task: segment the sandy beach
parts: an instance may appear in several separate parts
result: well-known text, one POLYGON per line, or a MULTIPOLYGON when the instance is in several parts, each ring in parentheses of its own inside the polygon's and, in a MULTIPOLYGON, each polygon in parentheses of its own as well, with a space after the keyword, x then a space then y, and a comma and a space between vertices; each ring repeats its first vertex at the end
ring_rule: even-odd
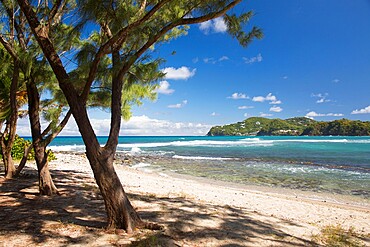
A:
MULTIPOLYGON (((128 165, 116 164, 116 170, 127 193, 143 219, 159 223, 165 227, 165 231, 155 232, 141 230, 131 236, 121 232, 110 233, 103 230, 105 218, 104 206, 93 179, 92 172, 84 155, 79 154, 57 153, 57 160, 50 163, 50 167, 61 196, 52 198, 52 202, 46 198, 37 198, 37 186, 34 175, 29 175, 30 184, 24 183, 21 192, 25 194, 18 198, 12 191, 8 181, 1 180, 1 193, 3 212, 0 216, 1 222, 7 222, 1 229, 0 246, 20 246, 26 242, 31 246, 83 246, 87 245, 92 246, 147 246, 153 245, 166 246, 321 246, 315 235, 320 235, 322 229, 329 226, 339 226, 344 229, 353 229, 361 245, 369 246, 370 222, 370 212, 369 201, 365 199, 335 195, 256 186, 246 186, 163 172, 154 172, 141 165, 128 165), (58 232, 59 237, 43 236, 43 240, 36 241, 32 230, 27 230, 33 221, 23 219, 24 224, 19 223, 21 216, 17 215, 15 206, 21 207, 27 203, 19 203, 24 199, 37 201, 32 206, 47 204, 59 206, 60 210, 37 209, 36 215, 58 216, 40 220, 38 234, 44 235, 46 231, 50 231, 50 225, 56 226, 57 231, 64 230, 68 238, 58 232), (4 212, 13 210, 15 219, 4 212), (19 229, 11 230, 12 221, 19 229)), ((33 170, 29 168, 27 172, 32 174, 33 170)))

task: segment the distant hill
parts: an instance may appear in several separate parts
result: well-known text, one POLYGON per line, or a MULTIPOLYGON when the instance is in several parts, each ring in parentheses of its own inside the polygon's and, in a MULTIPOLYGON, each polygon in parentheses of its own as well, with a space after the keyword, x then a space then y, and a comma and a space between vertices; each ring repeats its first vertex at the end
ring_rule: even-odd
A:
POLYGON ((304 117, 297 117, 284 120, 280 119, 270 119, 259 117, 252 117, 243 121, 232 124, 212 127, 207 134, 209 136, 247 136, 251 135, 262 136, 298 136, 302 135, 315 136, 326 136, 330 135, 337 136, 370 136, 370 121, 362 122, 362 121, 343 119, 327 122, 317 121, 304 117))

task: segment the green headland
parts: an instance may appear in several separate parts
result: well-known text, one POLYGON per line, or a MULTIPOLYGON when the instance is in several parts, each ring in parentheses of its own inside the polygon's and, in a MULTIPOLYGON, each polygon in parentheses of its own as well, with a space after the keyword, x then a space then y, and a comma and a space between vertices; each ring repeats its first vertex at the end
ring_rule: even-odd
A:
POLYGON ((316 121, 312 119, 304 117, 300 117, 290 118, 285 120, 281 119, 271 119, 260 117, 252 117, 240 122, 221 126, 213 126, 207 134, 209 136, 305 136, 303 135, 312 136, 370 136, 370 121, 365 121, 343 119, 331 121, 316 121))

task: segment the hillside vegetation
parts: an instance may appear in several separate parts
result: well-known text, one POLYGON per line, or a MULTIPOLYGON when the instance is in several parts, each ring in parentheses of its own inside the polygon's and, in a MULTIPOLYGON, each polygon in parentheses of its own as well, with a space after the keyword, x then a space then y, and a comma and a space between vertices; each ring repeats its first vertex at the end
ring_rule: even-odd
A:
POLYGON ((252 135, 263 136, 284 136, 282 135, 291 136, 307 135, 310 136, 326 136, 330 135, 337 136, 370 136, 370 121, 366 121, 366 122, 343 119, 327 122, 317 121, 304 117, 297 117, 284 120, 280 119, 270 119, 259 117, 252 117, 243 121, 232 124, 212 127, 207 134, 209 136, 248 136, 252 135))

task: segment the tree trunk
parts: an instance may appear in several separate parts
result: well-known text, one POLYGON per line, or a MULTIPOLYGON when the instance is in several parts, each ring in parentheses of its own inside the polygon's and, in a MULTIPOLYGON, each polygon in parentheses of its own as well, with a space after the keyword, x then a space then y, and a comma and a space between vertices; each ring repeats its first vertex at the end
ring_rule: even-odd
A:
POLYGON ((29 146, 25 147, 24 153, 19 165, 18 166, 15 173, 15 177, 18 177, 25 166, 27 161, 28 156, 31 151, 32 147, 33 149, 33 145, 32 142, 29 146))
POLYGON ((11 155, 11 152, 7 152, 3 154, 6 156, 7 167, 5 173, 5 178, 8 179, 12 179, 15 174, 16 169, 15 168, 14 162, 11 155))
POLYGON ((53 182, 52 178, 50 174, 47 157, 48 157, 45 147, 42 145, 34 145, 35 154, 35 158, 37 166, 38 171, 39 187, 39 193, 42 195, 46 195, 50 196, 55 194, 59 194, 57 189, 53 182))
POLYGON ((5 178, 10 179, 14 176, 16 171, 13 160, 11 155, 11 151, 15 140, 17 123, 18 115, 18 109, 16 97, 16 93, 18 89, 19 75, 19 64, 17 60, 13 59, 14 66, 13 67, 13 73, 12 80, 10 88, 10 106, 11 112, 8 120, 7 121, 5 130, 1 138, 1 142, 3 158, 5 169, 5 178))
POLYGON ((131 204, 113 167, 113 157, 110 155, 99 154, 97 150, 88 150, 87 155, 94 172, 94 176, 99 187, 104 200, 108 221, 108 228, 115 229, 115 228, 123 229, 128 233, 132 233, 135 228, 141 227, 145 224, 143 222, 131 204))
POLYGON ((40 118, 39 113, 39 101, 40 99, 37 87, 33 79, 31 77, 27 85, 28 104, 29 110, 29 117, 30 121, 34 152, 35 152, 35 158, 38 170, 39 184, 39 191, 41 195, 49 195, 58 194, 58 190, 54 184, 51 176, 49 170, 45 143, 43 141, 41 130, 40 118))
MULTIPOLYGON (((54 140, 57 135, 61 132, 68 122, 68 119, 69 121, 71 115, 71 111, 69 110, 62 121, 60 123, 57 129, 53 131, 52 132, 49 136, 48 135, 43 143, 45 150, 48 145, 49 145, 52 140, 54 140)), ((32 143, 27 147, 25 147, 24 154, 20 163, 16 171, 15 176, 18 176, 25 166, 29 154, 33 148, 33 143, 32 143)), ((48 127, 44 130, 42 134, 42 138, 44 138, 51 130, 51 122, 48 127)))
POLYGON ((12 179, 15 174, 16 169, 15 168, 14 162, 11 155, 11 148, 10 151, 7 144, 6 146, 6 142, 2 136, 1 139, 1 143, 2 157, 4 165, 5 175, 4 175, 6 179, 12 179))

